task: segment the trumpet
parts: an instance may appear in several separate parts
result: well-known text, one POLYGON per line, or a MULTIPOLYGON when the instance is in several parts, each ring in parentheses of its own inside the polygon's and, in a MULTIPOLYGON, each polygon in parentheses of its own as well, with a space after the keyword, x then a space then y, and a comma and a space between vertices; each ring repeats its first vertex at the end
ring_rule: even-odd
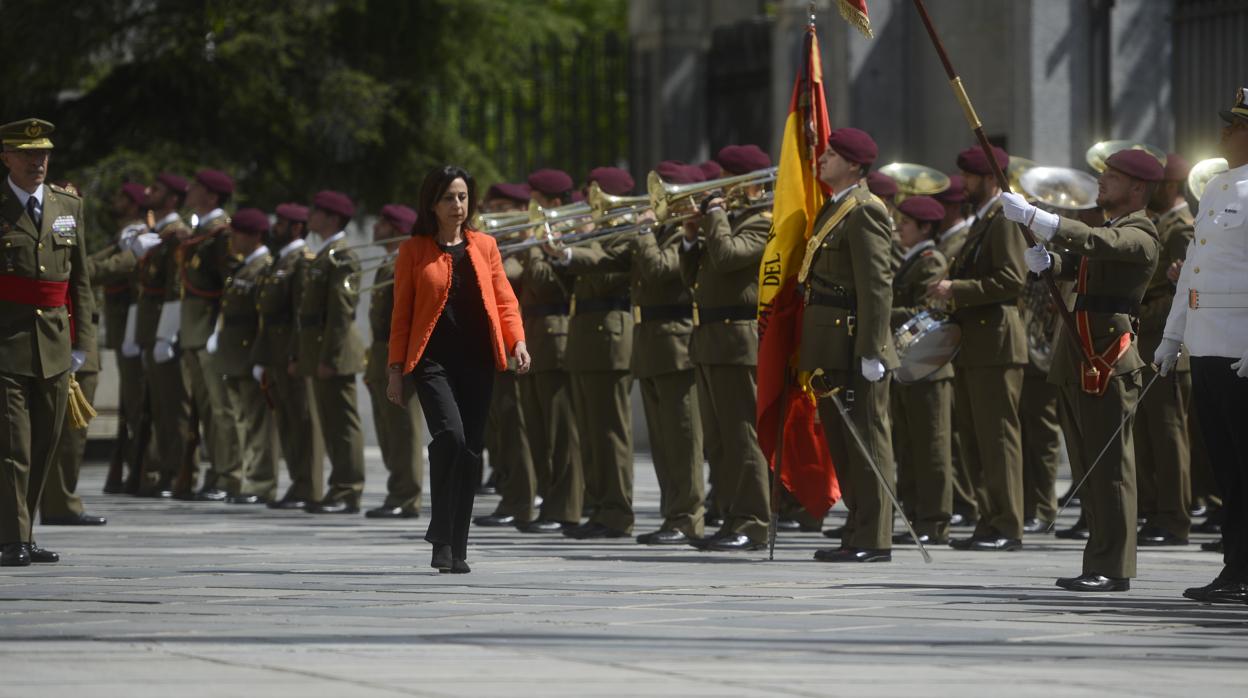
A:
POLYGON ((753 186, 762 186, 775 181, 778 167, 771 167, 740 175, 687 184, 673 184, 664 182, 657 172, 651 171, 647 178, 647 189, 649 194, 651 207, 660 221, 671 222, 671 209, 687 201, 692 203, 695 196, 708 193, 720 189, 725 189, 725 199, 740 199, 744 201, 744 189, 753 186))
POLYGON ((596 222, 602 220, 625 215, 640 213, 650 208, 651 200, 648 195, 627 196, 613 195, 604 192, 597 182, 592 182, 588 187, 587 199, 596 222))
POLYGON ((544 224, 561 225, 583 220, 593 215, 593 211, 587 202, 575 202, 554 208, 544 209, 534 201, 531 201, 527 213, 523 214, 523 219, 504 224, 501 223, 491 229, 483 229, 483 231, 499 239, 526 234, 533 229, 544 224))

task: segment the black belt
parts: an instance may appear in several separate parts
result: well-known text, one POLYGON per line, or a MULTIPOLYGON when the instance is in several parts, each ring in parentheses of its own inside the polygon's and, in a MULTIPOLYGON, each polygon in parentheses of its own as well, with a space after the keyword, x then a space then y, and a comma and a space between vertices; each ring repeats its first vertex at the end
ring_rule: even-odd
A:
POLYGON ((1082 311, 1111 314, 1125 314, 1135 316, 1139 314, 1139 304, 1131 299, 1119 297, 1096 295, 1078 295, 1075 300, 1074 307, 1075 311, 1082 311))
POLYGON ((753 306, 721 306, 717 307, 698 307, 698 318, 699 324, 714 322, 739 321, 755 320, 757 316, 757 309, 753 306))
POLYGON ((570 314, 570 303, 553 303, 551 304, 535 304, 527 305, 522 307, 522 316, 527 317, 561 316, 570 314))
POLYGON ((834 307, 850 310, 857 310, 856 296, 847 294, 825 293, 811 289, 808 289, 805 297, 807 305, 818 305, 834 307))
POLYGON ((692 305, 672 304, 665 305, 643 305, 637 307, 638 311, 637 319, 641 322, 656 322, 692 319, 693 315, 692 305))
POLYGON ((299 315, 299 322, 302 327, 313 327, 322 325, 324 321, 323 317, 319 312, 314 314, 303 314, 299 315))
POLYGON ((587 312, 612 311, 627 311, 631 310, 631 303, 629 298, 605 298, 578 300, 576 302, 576 312, 579 314, 587 312))

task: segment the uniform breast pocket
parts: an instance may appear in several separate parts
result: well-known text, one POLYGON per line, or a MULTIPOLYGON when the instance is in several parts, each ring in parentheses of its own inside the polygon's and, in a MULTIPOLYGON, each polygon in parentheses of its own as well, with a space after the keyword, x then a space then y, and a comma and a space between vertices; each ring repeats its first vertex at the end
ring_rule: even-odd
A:
POLYGON ((35 242, 26 234, 16 233, 3 237, 0 241, 0 268, 4 273, 30 275, 38 268, 35 259, 35 242))
POLYGON ((1241 204, 1237 202, 1228 205, 1221 211, 1217 212, 1214 217, 1214 223, 1218 230, 1229 232, 1234 231, 1245 232, 1245 220, 1248 215, 1241 204))
POLYGON ((72 264, 72 258, 74 251, 78 244, 77 234, 73 233, 66 235, 53 233, 53 260, 57 273, 68 275, 72 264))

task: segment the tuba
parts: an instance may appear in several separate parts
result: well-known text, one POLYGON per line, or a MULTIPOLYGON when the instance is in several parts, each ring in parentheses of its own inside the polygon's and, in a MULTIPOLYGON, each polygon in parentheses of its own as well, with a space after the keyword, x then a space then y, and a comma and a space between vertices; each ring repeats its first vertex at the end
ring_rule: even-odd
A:
POLYGON ((1165 152, 1155 146, 1140 142, 1129 140, 1110 140, 1096 143, 1087 150, 1085 156, 1086 161, 1090 167, 1099 173, 1104 171, 1106 167, 1105 161, 1111 155, 1121 150, 1130 149, 1144 150, 1155 158, 1164 166, 1166 162, 1165 152))
POLYGON ((918 164, 894 162, 879 168, 879 172, 891 178, 897 183, 898 189, 897 203, 908 197, 922 195, 930 196, 945 191, 950 185, 950 180, 948 176, 939 170, 918 164))
POLYGON ((1192 166, 1186 183, 1188 192, 1198 203, 1203 193, 1205 188, 1209 181, 1229 168, 1228 161, 1224 158, 1211 158, 1198 162, 1192 166))

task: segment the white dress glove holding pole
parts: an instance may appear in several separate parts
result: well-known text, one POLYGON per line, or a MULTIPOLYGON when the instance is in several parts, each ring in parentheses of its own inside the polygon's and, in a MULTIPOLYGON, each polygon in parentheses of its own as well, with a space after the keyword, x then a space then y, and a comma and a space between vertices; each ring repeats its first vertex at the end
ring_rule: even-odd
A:
POLYGON ((219 331, 214 331, 209 337, 206 342, 206 351, 210 354, 216 354, 219 347, 219 331))
POLYGON ((252 373, 254 380, 258 383, 262 383, 263 381, 265 369, 262 365, 254 365, 253 368, 252 373))
POLYGON ((161 243, 161 239, 159 235, 155 233, 147 232, 138 235, 130 239, 128 249, 138 257, 143 257, 149 251, 161 243))
POLYGON ((1166 376, 1172 371, 1179 358, 1181 349, 1181 342, 1168 338, 1164 338, 1160 343, 1157 348, 1154 355, 1153 363, 1158 366, 1158 370, 1161 376, 1166 376))
POLYGON ((1230 366, 1230 368, 1236 370, 1237 377, 1244 378, 1248 378, 1248 350, 1245 350, 1240 359, 1234 362, 1230 366))
POLYGON ((1052 239, 1057 230, 1060 219, 1057 215, 1040 209, 1027 202, 1023 196, 1010 192, 1003 192, 1002 196, 1002 211, 1007 219, 1031 228, 1035 233, 1046 241, 1052 239))
POLYGON ((85 364, 86 358, 85 352, 81 350, 71 350, 71 358, 70 373, 77 373, 82 367, 85 364))
POLYGON ((863 357, 861 360, 861 371, 864 378, 870 382, 877 382, 882 379, 885 373, 885 368, 882 363, 878 359, 863 357))
POLYGON ((1043 245, 1036 245, 1026 250, 1024 254, 1024 261, 1029 271, 1038 275, 1052 266, 1052 260, 1051 255, 1043 245))
POLYGON ((156 363, 166 363, 175 357, 175 351, 171 342, 165 339, 158 338, 153 347, 153 358, 156 363))

